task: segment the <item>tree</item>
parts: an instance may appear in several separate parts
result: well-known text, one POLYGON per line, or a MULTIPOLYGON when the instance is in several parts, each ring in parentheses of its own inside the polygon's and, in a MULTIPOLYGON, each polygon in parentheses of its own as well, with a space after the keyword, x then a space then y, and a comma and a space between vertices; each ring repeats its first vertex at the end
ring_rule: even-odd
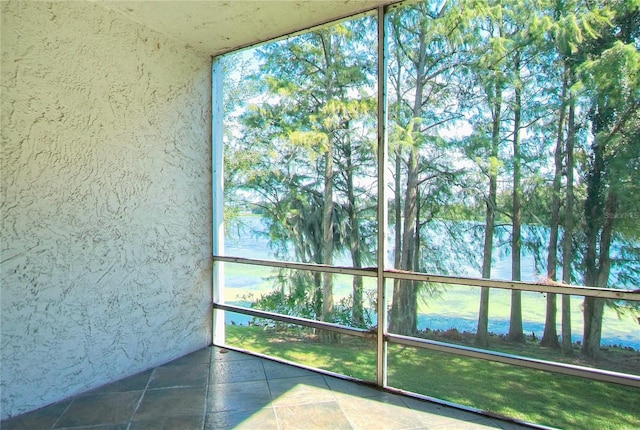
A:
MULTIPOLYGON (((447 163, 445 158, 437 156, 443 152, 442 140, 438 134, 448 123, 460 117, 459 113, 451 110, 451 95, 455 88, 453 74, 459 58, 457 49, 453 40, 459 32, 460 21, 458 5, 446 2, 436 5, 420 3, 392 12, 390 18, 391 36, 390 51, 395 62, 390 65, 393 86, 396 97, 390 110, 390 121, 394 131, 391 135, 390 142, 395 158, 394 186, 395 194, 396 267, 405 270, 420 270, 421 264, 421 230, 425 223, 422 216, 428 212, 429 205, 420 203, 431 198, 422 198, 422 192, 431 194, 434 190, 429 185, 452 186, 438 179, 454 174, 452 166, 447 163)), ((399 280, 394 283, 392 303, 389 318, 391 331, 401 334, 413 334, 417 327, 417 301, 420 289, 426 287, 415 281, 399 280)))
MULTIPOLYGON (((577 61, 577 44, 585 37, 576 22, 576 6, 572 0, 565 2, 556 2, 552 7, 553 21, 546 31, 552 35, 553 49, 556 53, 557 59, 556 63, 562 71, 561 88, 557 119, 556 147, 554 153, 554 162, 555 170, 553 182, 552 209, 547 264, 547 278, 553 283, 557 282, 558 249, 561 203, 562 173, 565 172, 566 180, 564 198, 564 217, 562 243, 562 282, 567 285, 572 283, 574 204, 574 151, 576 136, 576 102, 572 88, 575 83, 575 69, 577 61)), ((556 295, 548 292, 546 302, 546 312, 544 332, 540 344, 545 347, 560 348, 556 327, 557 304, 556 295)), ((566 356, 572 355, 573 351, 571 336, 571 315, 570 295, 562 295, 562 350, 566 356)))
MULTIPOLYGON (((512 280, 517 281, 521 281, 521 263, 522 241, 521 237, 522 223, 521 192, 521 132, 522 88, 523 82, 520 77, 521 71, 521 53, 520 48, 516 48, 513 55, 514 85, 514 102, 513 106, 514 116, 513 143, 513 173, 512 206, 512 280)), ((516 342, 524 342, 522 319, 521 290, 511 290, 511 305, 510 320, 508 336, 509 340, 516 342)))
MULTIPOLYGON (((348 142, 343 147, 344 153, 343 157, 338 158, 345 160, 345 168, 341 170, 346 190, 346 210, 349 222, 349 248, 353 265, 355 268, 362 268, 368 254, 368 245, 372 246, 363 239, 362 216, 360 211, 367 210, 366 206, 362 208, 357 207, 357 202, 364 200, 365 206, 367 201, 366 196, 368 195, 367 190, 363 191, 358 191, 356 184, 357 161, 354 156, 354 149, 351 143, 351 139, 347 136, 348 142)), ((359 276, 354 276, 352 284, 353 310, 352 308, 352 324, 357 327, 365 327, 363 291, 363 279, 359 276)))
MULTIPOLYGON (((473 136, 471 142, 471 147, 467 149, 470 158, 475 159, 480 162, 482 171, 488 181, 488 191, 484 198, 486 213, 485 218, 482 266, 482 278, 491 279, 491 272, 494 242, 494 234, 497 211, 497 192, 498 174, 502 164, 499 158, 499 150, 502 140, 501 134, 503 105, 503 97, 505 78, 503 70, 505 58, 504 46, 501 42, 502 34, 502 26, 500 21, 501 13, 497 13, 498 19, 494 21, 492 14, 487 17, 487 28, 480 27, 478 32, 488 36, 487 46, 481 45, 473 47, 480 53, 472 72, 483 87, 487 106, 491 114, 489 132, 490 136, 488 140, 483 136, 473 136)), ((476 345, 484 347, 488 346, 488 331, 489 287, 481 287, 476 340, 476 345)), ((475 130, 483 133, 487 128, 481 125, 475 130)), ((480 114, 480 122, 484 119, 480 114)))
MULTIPOLYGON (((573 249, 572 241, 574 228, 574 194, 573 190, 574 184, 574 151, 576 135, 575 116, 575 99, 572 92, 570 92, 569 104, 568 129, 565 154, 566 182, 565 215, 563 243, 563 283, 569 285, 573 282, 572 273, 573 249)), ((565 356, 569 356, 573 355, 571 319, 571 296, 565 293, 562 297, 562 326, 561 330, 562 336, 562 351, 565 356)), ((574 74, 570 67, 568 71, 569 82, 574 82, 574 74)))
MULTIPOLYGON (((493 240, 497 207, 497 181, 499 164, 498 151, 500 144, 500 131, 502 108, 502 79, 497 76, 492 89, 488 94, 492 117, 490 154, 487 173, 489 182, 488 193, 486 197, 486 211, 484 235, 483 257, 482 270, 482 278, 491 279, 491 272, 493 249, 493 240)), ((488 321, 489 295, 490 289, 482 286, 481 291, 476 344, 480 346, 488 346, 488 321)))
MULTIPOLYGON (((585 284, 589 286, 607 287, 611 268, 611 243, 614 233, 614 225, 622 194, 625 190, 625 184, 618 179, 628 177, 627 169, 617 170, 620 166, 625 166, 629 160, 621 160, 619 156, 634 155, 622 150, 616 150, 619 145, 635 145, 626 139, 625 133, 628 121, 637 115, 639 91, 638 81, 629 80, 631 68, 637 74, 640 56, 635 48, 629 49, 622 44, 616 44, 604 52, 598 63, 606 61, 607 75, 600 75, 599 65, 595 63, 589 64, 590 73, 594 73, 593 78, 602 79, 595 89, 606 89, 607 97, 598 97, 591 111, 593 134, 595 135, 587 180, 587 197, 584 204, 586 221, 585 228, 587 247, 584 259, 585 269, 585 284), (614 88, 620 85, 624 89, 631 87, 631 101, 624 95, 616 94, 614 88), (614 80, 621 79, 627 82, 610 82, 610 69, 612 64, 619 66, 614 80), (621 104, 612 105, 612 100, 621 104), (606 88, 597 88, 601 84, 606 88), (623 97, 622 101, 615 95, 623 97)), ((584 340, 581 353, 591 358, 599 357, 604 300, 586 296, 584 304, 584 340)))
MULTIPOLYGON (((584 48, 588 53, 589 59, 580 66, 580 72, 590 104, 589 116, 593 140, 586 179, 587 195, 584 203, 586 248, 584 257, 585 273, 585 284, 589 286, 607 287, 611 268, 611 247, 616 219, 621 200, 634 182, 627 182, 637 169, 630 168, 629 163, 635 164, 640 154, 637 142, 628 139, 638 133, 631 125, 636 125, 640 101, 640 54, 636 41, 640 33, 640 5, 635 2, 612 2, 613 17, 611 26, 601 28, 599 37, 585 44, 584 48)), ((594 360, 599 357, 604 299, 586 297, 584 303, 584 328, 582 354, 594 360)))
MULTIPOLYGON (((549 239, 548 245, 547 264, 547 277, 549 281, 553 282, 557 281, 558 249, 560 218, 561 193, 564 147, 564 132, 566 117, 566 104, 568 88, 568 78, 566 72, 563 77, 561 101, 557 120, 558 124, 557 128, 556 147, 554 153, 554 171, 549 239)), ((546 302, 545 324, 543 334, 540 343, 541 346, 553 348, 555 349, 560 347, 556 326, 557 304, 556 293, 547 293, 546 302)))
MULTIPOLYGON (((342 23, 281 42, 267 45, 256 54, 263 61, 254 79, 263 83, 265 96, 260 104, 255 104, 243 117, 244 135, 235 141, 240 153, 254 154, 252 170, 244 179, 244 189, 252 196, 258 196, 263 215, 268 222, 270 240, 286 259, 292 258, 287 249, 291 245, 298 261, 332 265, 336 254, 350 249, 354 265, 360 265, 367 253, 360 250, 361 204, 370 204, 371 198, 362 196, 367 190, 356 185, 356 174, 373 170, 365 165, 373 159, 371 131, 367 131, 375 102, 370 84, 371 70, 375 63, 371 46, 357 36, 364 27, 364 33, 371 33, 372 19, 366 18, 358 21, 342 23)), ((334 321, 333 274, 317 273, 301 275, 311 289, 316 317, 324 321, 334 321)), ((359 309, 354 310, 354 319, 362 325, 362 284, 354 284, 354 300, 359 309)))

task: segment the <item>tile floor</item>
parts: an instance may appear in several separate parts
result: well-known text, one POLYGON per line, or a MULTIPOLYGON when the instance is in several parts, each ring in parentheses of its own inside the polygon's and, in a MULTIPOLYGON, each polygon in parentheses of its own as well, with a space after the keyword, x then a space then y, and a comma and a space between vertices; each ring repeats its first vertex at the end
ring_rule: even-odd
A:
POLYGON ((1 430, 28 429, 167 430, 254 429, 259 430, 310 429, 525 429, 515 424, 383 391, 368 386, 343 380, 238 352, 211 347, 193 353, 164 365, 47 407, 0 423, 1 430))

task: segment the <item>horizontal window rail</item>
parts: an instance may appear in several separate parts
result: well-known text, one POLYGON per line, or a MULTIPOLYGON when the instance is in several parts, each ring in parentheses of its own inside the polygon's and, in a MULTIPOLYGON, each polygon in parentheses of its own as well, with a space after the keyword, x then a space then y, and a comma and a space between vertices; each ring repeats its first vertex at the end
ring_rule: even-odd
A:
POLYGON ((367 338, 376 338, 376 331, 369 330, 350 327, 322 321, 318 321, 304 318, 296 317, 238 306, 225 304, 214 304, 214 308, 227 311, 244 314, 259 318, 264 318, 286 323, 300 325, 320 330, 324 330, 356 337, 367 338))
POLYGON ((528 291, 544 293, 552 293, 570 295, 578 295, 588 297, 619 300, 640 301, 640 290, 628 290, 609 288, 602 288, 568 285, 555 282, 551 283, 531 283, 519 281, 510 281, 465 277, 448 276, 396 270, 385 270, 385 277, 396 279, 404 279, 421 281, 469 286, 495 288, 513 290, 528 291))
POLYGON ((377 277, 377 268, 356 268, 305 263, 286 262, 273 260, 262 260, 239 257, 219 256, 213 256, 213 261, 244 264, 257 265, 288 269, 305 270, 320 272, 352 275, 356 276, 377 277))
POLYGON ((419 348, 454 354, 461 356, 486 360, 567 375, 587 378, 605 382, 611 382, 640 388, 640 376, 568 364, 542 360, 463 346, 393 334, 387 334, 385 337, 388 342, 419 348))
MULTIPOLYGON (((572 295, 618 300, 640 301, 640 289, 634 290, 627 290, 611 288, 602 288, 568 285, 555 282, 551 283, 533 283, 518 281, 512 281, 430 274, 392 269, 388 269, 384 271, 384 278, 395 279, 400 279, 478 287, 483 287, 557 294, 572 295)), ((238 257, 224 256, 213 256, 213 261, 255 265, 330 273, 345 274, 356 276, 377 277, 377 268, 373 267, 363 268, 357 268, 306 263, 296 263, 271 260, 262 260, 238 257)))

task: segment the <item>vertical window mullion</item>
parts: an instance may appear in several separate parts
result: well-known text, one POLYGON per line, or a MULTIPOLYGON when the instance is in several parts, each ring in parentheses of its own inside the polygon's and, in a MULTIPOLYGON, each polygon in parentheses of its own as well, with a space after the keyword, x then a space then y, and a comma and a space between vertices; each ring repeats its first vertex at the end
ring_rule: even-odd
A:
MULTIPOLYGON (((213 58, 212 67, 212 177, 212 194, 213 198, 212 207, 212 252, 213 256, 224 255, 224 173, 223 169, 224 163, 223 157, 224 153, 223 133, 224 121, 223 96, 223 62, 221 57, 213 58)), ((212 270, 212 297, 213 303, 224 303, 224 262, 214 262, 212 270)), ((225 345, 225 316, 223 310, 213 308, 212 323, 212 343, 216 345, 225 345)))
POLYGON ((378 239, 377 306, 378 321, 377 340, 377 386, 387 387, 387 345, 385 339, 387 324, 387 306, 384 270, 387 266, 387 247, 386 243, 388 222, 385 175, 388 156, 387 123, 387 96, 386 92, 387 84, 386 80, 387 68, 386 55, 387 51, 385 6, 378 7, 377 22, 378 39, 377 66, 378 96, 377 111, 378 194, 378 205, 377 209, 378 225, 378 239))

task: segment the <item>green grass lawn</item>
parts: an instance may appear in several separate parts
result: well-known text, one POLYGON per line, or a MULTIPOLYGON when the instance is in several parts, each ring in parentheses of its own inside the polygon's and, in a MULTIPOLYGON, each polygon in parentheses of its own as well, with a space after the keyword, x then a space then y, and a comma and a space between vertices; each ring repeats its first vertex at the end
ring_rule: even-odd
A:
MULTIPOLYGON (((528 369, 499 363, 397 345, 389 345, 388 382, 390 386, 519 419, 549 426, 568 429, 640 429, 640 389, 528 369)), ((281 331, 259 327, 227 326, 227 344, 248 350, 369 381, 375 381, 376 357, 374 341, 343 336, 338 343, 322 343, 305 331, 281 331)))
POLYGON ((568 429, 640 429, 640 390, 615 384, 605 383, 482 360, 397 345, 389 347, 389 368, 388 385, 395 387, 531 422, 568 429))

